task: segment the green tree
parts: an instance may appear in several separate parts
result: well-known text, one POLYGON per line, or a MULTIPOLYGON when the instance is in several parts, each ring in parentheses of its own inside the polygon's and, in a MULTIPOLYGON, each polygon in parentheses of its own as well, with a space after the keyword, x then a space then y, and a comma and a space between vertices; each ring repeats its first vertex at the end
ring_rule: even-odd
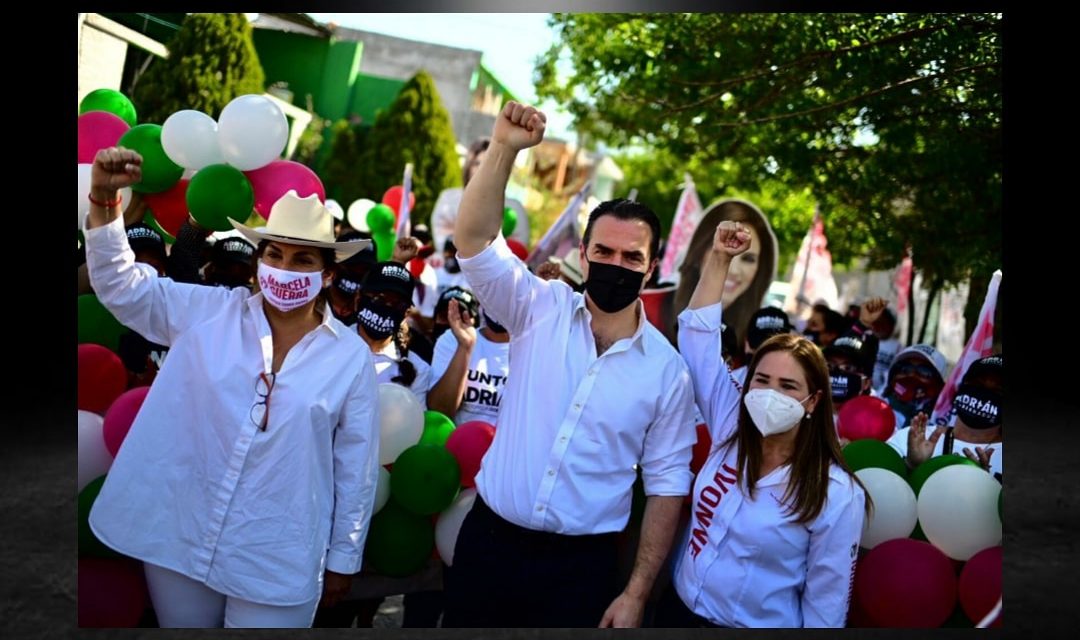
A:
POLYGON ((358 198, 367 198, 378 201, 384 191, 366 190, 358 178, 362 164, 364 152, 372 127, 358 122, 354 124, 342 119, 334 123, 331 132, 331 147, 319 174, 324 183, 328 197, 337 200, 345 209, 358 198))
POLYGON ((810 187, 826 218, 831 253, 840 263, 865 255, 871 268, 891 268, 901 260, 905 246, 911 245, 915 263, 934 290, 972 277, 985 278, 1001 264, 1002 229, 1001 42, 1003 20, 1000 14, 724 14, 557 14, 550 19, 560 41, 538 60, 536 74, 538 95, 565 103, 584 132, 614 145, 640 145, 667 151, 687 164, 723 162, 737 168, 738 187, 752 192, 770 180, 796 190, 810 187))
POLYGON ((241 95, 263 93, 265 76, 252 41, 252 27, 242 13, 225 14, 190 14, 184 20, 178 32, 168 43, 169 58, 154 61, 136 84, 133 97, 142 122, 160 123, 177 111, 185 109, 199 110, 215 118, 230 101, 241 95))
POLYGON ((437 197, 443 189, 462 185, 462 174, 449 115, 442 103, 434 82, 428 73, 420 71, 405 84, 390 107, 379 113, 364 150, 357 174, 361 191, 377 201, 388 188, 401 183, 405 163, 413 163, 412 189, 415 196, 415 204, 411 212, 412 223, 428 222, 437 197))

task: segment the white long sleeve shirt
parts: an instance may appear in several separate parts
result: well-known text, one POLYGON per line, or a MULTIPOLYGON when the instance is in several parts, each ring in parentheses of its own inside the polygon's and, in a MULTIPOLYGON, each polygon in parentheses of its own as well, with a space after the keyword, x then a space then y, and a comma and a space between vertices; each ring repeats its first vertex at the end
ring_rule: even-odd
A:
POLYGON ((782 500, 789 481, 790 465, 781 466, 759 480, 752 500, 744 482, 737 477, 737 445, 721 446, 736 429, 740 392, 729 380, 721 357, 720 334, 721 304, 695 310, 687 309, 679 317, 679 344, 690 368, 697 400, 709 425, 715 447, 694 482, 690 525, 681 546, 676 546, 674 582, 677 592, 691 610, 718 625, 729 627, 841 627, 845 624, 864 514, 865 493, 838 465, 831 465, 826 503, 817 517, 810 524, 798 524, 782 500))
POLYGON ((269 396, 267 429, 261 432, 252 417, 258 375, 272 371, 272 338, 261 294, 173 282, 136 263, 119 220, 85 232, 90 279, 103 305, 122 323, 153 341, 172 348, 118 454, 88 519, 93 532, 107 545, 127 555, 177 571, 221 593, 263 604, 291 605, 309 602, 320 594, 324 568, 347 575, 359 571, 374 500, 378 466, 378 402, 374 368, 367 344, 324 309, 322 324, 302 338, 285 357, 269 396))
POLYGON ((501 236, 479 254, 458 260, 483 309, 511 332, 510 359, 515 370, 504 386, 494 441, 484 458, 475 483, 485 502, 504 519, 529 529, 574 535, 621 531, 628 523, 636 465, 641 465, 646 495, 679 496, 688 494, 692 476, 688 465, 696 438, 693 397, 686 365, 664 337, 645 320, 644 309, 639 306, 640 322, 633 336, 618 341, 598 358, 585 299, 563 283, 538 279, 512 254, 501 236))

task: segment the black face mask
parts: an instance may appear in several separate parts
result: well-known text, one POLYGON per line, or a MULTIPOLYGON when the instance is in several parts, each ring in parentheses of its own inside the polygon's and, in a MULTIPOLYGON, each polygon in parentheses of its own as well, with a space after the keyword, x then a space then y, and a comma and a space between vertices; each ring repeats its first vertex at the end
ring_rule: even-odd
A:
POLYGON ((983 387, 962 383, 953 402, 957 415, 966 425, 974 429, 989 429, 1002 424, 1002 394, 983 387))
POLYGON ((456 257, 452 257, 446 259, 444 263, 444 267, 447 272, 453 274, 459 273, 461 269, 456 257))
POLYGON ((358 306, 357 321, 363 327, 366 334, 374 340, 383 340, 391 336, 397 331, 404 319, 406 313, 372 298, 361 296, 358 306))
POLYGON ((589 267, 589 275, 584 285, 585 290, 594 304, 606 313, 615 313, 625 308, 635 301, 638 297, 645 274, 641 272, 610 264, 588 261, 589 267))
POLYGON ((830 366, 829 370, 832 396, 835 403, 841 403, 856 397, 862 393, 862 388, 863 378, 858 373, 845 372, 830 366))
POLYGON ((504 334, 509 331, 503 326, 494 321, 491 317, 486 314, 486 312, 482 312, 486 326, 490 328, 494 333, 504 334))

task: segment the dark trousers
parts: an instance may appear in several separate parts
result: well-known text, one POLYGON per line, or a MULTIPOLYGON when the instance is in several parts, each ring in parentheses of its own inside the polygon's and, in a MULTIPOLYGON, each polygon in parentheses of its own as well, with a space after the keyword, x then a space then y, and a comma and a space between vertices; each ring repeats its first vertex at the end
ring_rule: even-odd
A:
POLYGON ((444 576, 445 608, 442 627, 501 628, 524 627, 598 627, 607 608, 618 594, 615 534, 572 536, 535 531, 507 522, 497 515, 477 496, 473 508, 463 521, 454 552, 453 563, 444 576))
POLYGON ((674 584, 670 584, 662 595, 658 604, 652 626, 659 628, 718 628, 719 625, 713 623, 689 609, 676 591, 674 584))

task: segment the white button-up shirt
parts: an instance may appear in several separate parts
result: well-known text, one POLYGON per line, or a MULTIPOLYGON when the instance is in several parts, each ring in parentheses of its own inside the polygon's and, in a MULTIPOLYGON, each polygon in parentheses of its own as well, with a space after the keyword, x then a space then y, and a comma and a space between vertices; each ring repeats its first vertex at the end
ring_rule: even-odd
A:
POLYGON ((714 447, 696 479, 692 495, 691 518, 685 539, 675 549, 674 585, 689 609, 718 625, 730 627, 842 627, 845 623, 864 516, 865 493, 840 466, 831 464, 826 502, 818 516, 809 524, 799 524, 782 501, 789 482, 790 465, 782 465, 759 480, 752 500, 744 482, 737 477, 737 445, 721 446, 736 430, 740 392, 728 377, 721 355, 720 332, 721 304, 694 310, 688 309, 679 315, 679 344, 693 377, 696 398, 708 422, 714 447))
POLYGON ((687 367, 668 341, 645 320, 644 309, 639 307, 640 323, 633 336, 619 340, 598 358, 585 298, 561 282, 544 281, 531 274, 500 237, 474 257, 458 260, 484 310, 511 333, 510 356, 514 371, 505 384, 494 440, 476 478, 477 490, 488 505, 504 519, 529 529, 575 535, 622 531, 628 521, 636 465, 640 465, 647 495, 680 496, 688 494, 692 476, 688 466, 696 437, 693 400, 687 367))
POLYGON ((374 369, 368 346, 324 309, 322 324, 302 338, 285 357, 269 396, 268 427, 262 432, 252 418, 258 374, 272 370, 272 337, 260 293, 172 282, 135 263, 120 220, 85 232, 90 279, 101 302, 123 323, 154 342, 171 346, 170 354, 150 390, 112 466, 88 519, 93 532, 107 545, 127 555, 180 572, 224 594, 263 604, 290 605, 308 602, 320 595, 323 569, 349 574, 359 571, 374 500, 378 466, 378 403, 374 369))

